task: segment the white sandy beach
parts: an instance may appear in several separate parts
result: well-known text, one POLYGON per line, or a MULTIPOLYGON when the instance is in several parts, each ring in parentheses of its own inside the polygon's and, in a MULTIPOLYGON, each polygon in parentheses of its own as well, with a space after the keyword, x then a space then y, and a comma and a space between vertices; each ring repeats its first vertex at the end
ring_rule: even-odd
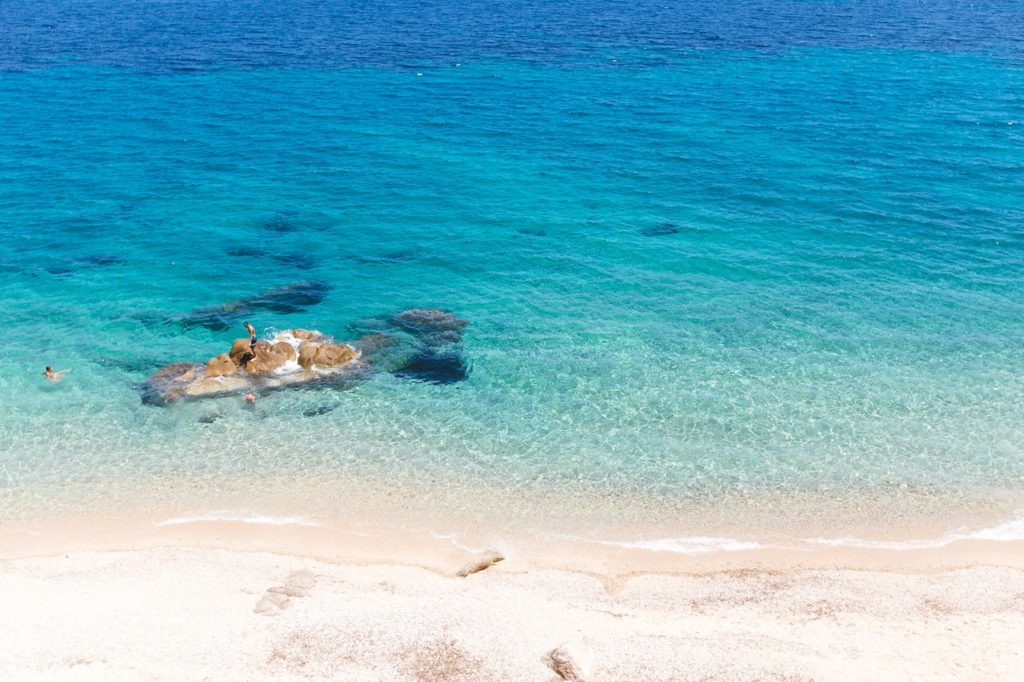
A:
POLYGON ((546 562, 537 559, 550 548, 506 552, 507 560, 464 579, 451 575, 471 554, 448 543, 362 533, 224 523, 196 523, 145 534, 100 535, 88 542, 18 533, 2 534, 0 643, 0 680, 259 680, 282 679, 387 680, 558 680, 541 660, 546 651, 567 641, 580 642, 592 652, 595 680, 854 680, 903 679, 1016 680, 1024 666, 1024 558, 1019 543, 961 542, 939 550, 911 552, 824 549, 809 556, 770 552, 721 552, 689 557, 665 552, 600 552, 569 546, 546 562), (285 604, 256 613, 268 590, 285 604), (291 575, 305 586, 295 591, 284 589, 291 575))

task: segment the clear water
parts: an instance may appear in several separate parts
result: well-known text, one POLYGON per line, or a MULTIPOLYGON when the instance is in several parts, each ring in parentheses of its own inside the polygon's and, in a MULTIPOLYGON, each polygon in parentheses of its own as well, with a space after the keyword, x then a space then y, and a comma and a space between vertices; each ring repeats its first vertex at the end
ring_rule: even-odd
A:
POLYGON ((445 508, 471 520, 503 494, 526 526, 556 511, 581 523, 717 518, 738 505, 769 517, 779 510, 826 523, 841 513, 890 515, 1018 506, 1024 486, 1024 4, 887 2, 683 3, 386 3, 324 8, 319 3, 4 2, 0 19, 0 363, 0 520, 121 505, 133 509, 270 508, 329 516, 369 508, 445 508), (161 407, 142 404, 139 383, 164 363, 215 356, 245 332, 183 328, 174 317, 306 279, 332 285, 326 300, 299 313, 252 313, 260 334, 298 325, 348 338, 361 320, 419 306, 448 309, 471 321, 462 344, 470 378, 442 386, 381 372, 351 391, 310 389, 262 395, 252 410, 235 397, 161 407), (73 370, 60 384, 42 380, 46 364, 73 370))

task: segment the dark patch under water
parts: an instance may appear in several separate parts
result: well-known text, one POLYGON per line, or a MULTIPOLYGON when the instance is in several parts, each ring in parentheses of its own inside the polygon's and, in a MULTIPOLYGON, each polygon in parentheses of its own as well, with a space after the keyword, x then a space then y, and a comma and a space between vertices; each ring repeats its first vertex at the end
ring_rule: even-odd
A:
POLYGON ((268 250, 254 247, 234 247, 226 250, 226 254, 233 257, 269 258, 281 264, 303 270, 310 269, 316 266, 317 262, 315 258, 309 254, 301 253, 275 254, 268 250))
POLYGON ((92 360, 100 366, 116 369, 127 373, 138 374, 147 374, 162 366, 167 364, 166 360, 157 358, 146 358, 142 357, 134 358, 123 358, 97 357, 92 360))
POLYGON ((394 315, 390 321, 392 325, 414 336, 426 340, 433 345, 441 343, 456 343, 460 341, 462 330, 468 325, 468 321, 446 311, 430 309, 410 309, 394 315))
POLYGON ((84 269, 122 264, 126 262, 122 257, 114 255, 94 255, 86 257, 78 258, 67 261, 60 265, 51 266, 47 268, 48 272, 55 275, 62 275, 71 274, 84 269))
POLYGON ((280 234, 298 231, 299 227, 297 220, 299 213, 291 211, 285 211, 278 214, 261 224, 262 229, 280 234))
POLYGON ((640 232, 642 236, 649 237, 665 236, 677 234, 681 231, 677 223, 670 221, 666 221, 653 226, 643 228, 640 232))
POLYGON ((355 261, 365 264, 390 264, 410 261, 416 259, 416 253, 409 251, 397 251, 378 254, 360 255, 354 257, 355 261))
POLYGON ((316 266, 317 262, 315 258, 307 254, 299 253, 290 253, 292 254, 273 255, 272 258, 276 261, 282 264, 291 266, 300 269, 311 269, 316 266))
POLYGON ((261 230, 278 234, 285 234, 314 231, 321 232, 330 230, 334 224, 333 220, 322 214, 302 212, 295 210, 284 210, 278 212, 274 216, 259 223, 258 226, 261 230))
POLYGON ((314 407, 303 411, 303 416, 309 418, 325 415, 335 410, 335 406, 325 405, 314 407))
POLYGON ((419 351, 406 365, 392 372, 395 376, 435 384, 452 384, 468 379, 469 373, 469 367, 459 350, 455 349, 439 352, 429 348, 424 348, 419 351))
POLYGON ((328 283, 318 280, 307 280, 269 290, 255 296, 212 307, 199 308, 174 321, 186 328, 202 327, 215 331, 224 331, 235 326, 244 319, 262 311, 266 311, 281 314, 291 314, 302 312, 324 300, 331 288, 328 283))
POLYGON ((233 257, 261 257, 270 255, 269 251, 260 248, 250 247, 238 247, 226 249, 226 254, 233 257))

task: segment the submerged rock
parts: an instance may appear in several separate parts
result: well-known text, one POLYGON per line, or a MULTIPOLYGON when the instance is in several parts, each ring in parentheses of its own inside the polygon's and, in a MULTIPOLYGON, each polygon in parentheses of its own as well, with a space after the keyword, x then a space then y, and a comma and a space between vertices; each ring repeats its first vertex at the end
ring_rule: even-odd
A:
POLYGON ((395 346, 399 342, 393 335, 382 333, 373 333, 362 336, 352 343, 353 347, 365 356, 373 357, 375 355, 395 346))
POLYGON ((640 231, 643 236, 649 237, 664 236, 678 234, 680 231, 678 224, 671 221, 666 221, 655 225, 644 228, 640 231))
POLYGON ((188 362, 179 362, 170 364, 162 368, 148 378, 143 386, 142 398, 143 404, 164 404, 183 396, 185 387, 197 378, 197 369, 203 366, 188 362))
POLYGON ((303 412, 303 416, 309 418, 320 416, 330 413, 336 409, 335 406, 324 405, 323 405, 308 409, 303 412))
POLYGON ((48 267, 47 271, 52 274, 57 275, 64 275, 73 273, 86 268, 118 265, 126 262, 124 258, 116 255, 108 255, 104 254, 72 259, 63 261, 65 264, 48 267))
POLYGON ((458 350, 452 350, 440 353, 428 348, 421 350, 413 356, 411 360, 400 368, 392 371, 393 375, 425 382, 439 384, 450 384, 466 380, 469 375, 469 366, 458 350))
POLYGON ((391 371, 397 376, 437 384, 451 384, 468 379, 470 368, 463 356, 461 346, 462 332, 468 325, 468 321, 449 312, 436 309, 413 308, 399 313, 391 318, 390 323, 396 328, 412 336, 415 341, 414 352, 398 367, 391 371))
POLYGON ((299 269, 306 270, 314 268, 317 264, 316 259, 308 254, 298 253, 291 253, 271 256, 274 260, 282 264, 290 266, 299 269))
POLYGON ((199 308, 175 320, 185 328, 202 327, 216 331, 223 331, 233 328, 237 323, 259 311, 267 311, 283 314, 291 314, 300 312, 323 301, 330 290, 330 285, 325 282, 317 280, 307 280, 269 290, 255 296, 212 307, 199 308))
POLYGON ((392 321, 395 326, 417 337, 433 337, 447 334, 446 341, 457 341, 461 339, 461 331, 468 325, 468 321, 458 317, 451 313, 443 310, 414 308, 404 311, 393 316, 392 321))
POLYGON ((410 261, 416 258, 416 253, 409 251, 398 251, 372 255, 360 255, 355 257, 356 261, 366 264, 389 264, 410 261))
POLYGON ((280 234, 294 232, 298 230, 298 225, 296 221, 298 213, 294 211, 282 211, 270 219, 262 223, 261 227, 266 230, 280 234))
POLYGON ((233 257, 261 257, 270 255, 268 251, 264 249, 251 247, 239 247, 235 248, 226 249, 226 254, 233 257))
POLYGON ((233 257, 239 257, 271 259, 281 264, 304 270, 314 268, 317 263, 316 259, 311 255, 303 253, 276 254, 266 249, 253 247, 235 247, 225 250, 226 254, 233 257))

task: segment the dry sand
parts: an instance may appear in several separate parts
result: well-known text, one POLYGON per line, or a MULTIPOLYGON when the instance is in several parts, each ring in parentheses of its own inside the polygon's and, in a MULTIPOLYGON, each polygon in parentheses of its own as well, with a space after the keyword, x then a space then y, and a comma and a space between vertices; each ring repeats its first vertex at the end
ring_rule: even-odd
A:
POLYGON ((471 554, 437 539, 342 530, 199 523, 146 533, 139 529, 94 534, 87 542, 80 533, 0 532, 0 680, 261 680, 278 679, 393 680, 558 680, 540 660, 548 650, 566 641, 579 641, 592 651, 597 680, 854 680, 903 679, 1018 680, 1024 672, 1024 566, 1019 543, 958 543, 939 552, 817 553, 723 552, 691 558, 662 552, 597 552, 581 547, 512 549, 505 561, 464 579, 452 575, 471 554))

